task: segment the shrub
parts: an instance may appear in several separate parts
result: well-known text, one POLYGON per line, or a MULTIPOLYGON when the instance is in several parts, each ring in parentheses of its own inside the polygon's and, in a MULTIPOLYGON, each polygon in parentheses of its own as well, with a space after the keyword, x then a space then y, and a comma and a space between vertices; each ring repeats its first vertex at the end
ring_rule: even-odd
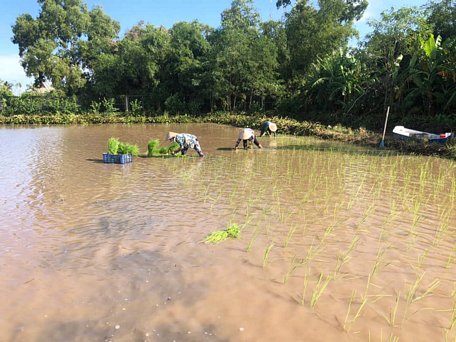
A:
POLYGON ((143 107, 140 101, 136 99, 130 103, 131 108, 131 112, 133 116, 140 116, 142 113, 143 115, 143 107))
POLYGON ((92 101, 90 105, 90 113, 99 114, 101 112, 101 108, 102 106, 101 102, 93 101, 92 101))
POLYGON ((118 112, 118 108, 115 106, 115 102, 113 98, 108 99, 104 98, 102 101, 102 105, 104 110, 107 114, 112 114, 118 112))
POLYGON ((177 94, 174 94, 166 99, 165 103, 165 107, 167 111, 168 111, 172 114, 177 114, 182 113, 185 111, 186 107, 185 103, 180 98, 177 94))

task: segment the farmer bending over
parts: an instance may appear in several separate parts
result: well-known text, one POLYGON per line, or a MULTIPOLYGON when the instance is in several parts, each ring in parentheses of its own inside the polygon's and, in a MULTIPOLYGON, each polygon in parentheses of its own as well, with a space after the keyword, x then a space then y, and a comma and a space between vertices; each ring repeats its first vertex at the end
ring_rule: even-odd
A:
POLYGON ((254 143, 258 148, 262 148, 261 144, 259 143, 253 130, 249 128, 244 128, 239 132, 239 136, 234 148, 237 149, 240 142, 242 139, 244 149, 248 149, 248 143, 249 141, 254 143))
POLYGON ((269 121, 265 121, 261 127, 261 132, 260 137, 264 136, 266 134, 272 135, 276 136, 277 126, 276 124, 269 121))
POLYGON ((200 157, 203 157, 204 155, 198 140, 196 136, 191 134, 186 133, 182 133, 168 132, 166 139, 171 142, 175 142, 179 145, 178 149, 172 152, 173 155, 179 152, 183 155, 187 155, 186 154, 189 148, 193 148, 197 152, 200 157))

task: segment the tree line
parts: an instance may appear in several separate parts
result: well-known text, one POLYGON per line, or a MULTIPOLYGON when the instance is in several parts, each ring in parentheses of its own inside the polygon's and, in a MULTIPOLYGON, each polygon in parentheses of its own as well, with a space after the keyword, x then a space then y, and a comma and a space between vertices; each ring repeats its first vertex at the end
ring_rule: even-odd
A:
POLYGON ((178 22, 168 29, 140 22, 119 38, 120 25, 99 7, 89 9, 83 0, 37 0, 41 10, 36 18, 28 14, 20 14, 12 28, 12 41, 19 46, 19 54, 26 74, 34 79, 36 85, 50 81, 58 94, 76 98, 86 109, 100 101, 124 95, 141 99, 141 106, 147 113, 198 114, 216 111, 272 111, 277 114, 302 119, 378 128, 382 126, 386 107, 391 106, 393 121, 418 128, 430 127, 448 129, 456 125, 456 0, 431 1, 421 8, 404 8, 383 12, 378 20, 370 21, 371 33, 353 47, 350 43, 357 34, 353 23, 361 18, 367 6, 367 0, 277 0, 277 8, 285 7, 285 16, 280 20, 262 21, 251 0, 233 0, 230 7, 222 11, 220 27, 214 28, 199 22, 178 22))

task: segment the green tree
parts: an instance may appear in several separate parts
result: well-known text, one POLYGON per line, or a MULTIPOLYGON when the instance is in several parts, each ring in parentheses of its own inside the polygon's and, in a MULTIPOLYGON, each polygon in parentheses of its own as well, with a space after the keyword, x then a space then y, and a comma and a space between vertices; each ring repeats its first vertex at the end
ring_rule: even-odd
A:
POLYGON ((92 88, 97 97, 112 97, 120 95, 125 95, 130 96, 134 95, 143 97, 147 101, 146 107, 160 108, 163 101, 163 97, 159 90, 160 80, 160 67, 164 62, 168 54, 170 37, 168 31, 162 27, 157 27, 141 22, 129 30, 123 39, 116 44, 111 54, 102 54, 95 58, 93 63, 92 88))
POLYGON ((253 75, 255 75, 255 61, 253 60, 252 47, 259 34, 259 14, 252 8, 252 0, 234 0, 229 8, 222 13, 222 17, 221 28, 215 31, 211 39, 213 46, 211 68, 209 72, 211 76, 212 84, 212 96, 221 101, 222 107, 226 110, 235 110, 239 108, 245 108, 247 98, 253 75))
POLYGON ((435 36, 441 36, 443 40, 450 38, 455 39, 456 35, 456 0, 442 0, 440 1, 435 1, 431 2, 426 6, 426 10, 428 14, 427 18, 427 22, 434 27, 434 32, 435 36))
MULTIPOLYGON (((337 8, 342 10, 343 15, 339 18, 343 21, 353 21, 354 19, 359 20, 362 16, 368 4, 368 0, 334 0, 336 1, 319 2, 321 10, 331 10, 337 8)), ((292 0, 277 0, 276 3, 277 8, 284 7, 291 5, 292 0)), ((302 0, 298 0, 298 3, 303 1, 302 0)))
MULTIPOLYGON (((324 58, 330 55, 335 51, 346 46, 349 38, 357 33, 353 27, 353 21, 360 18, 367 5, 367 1, 363 0, 358 1, 328 0, 319 0, 316 8, 307 0, 300 0, 296 4, 286 16, 286 21, 285 23, 290 53, 290 62, 293 76, 300 78, 304 77, 310 66, 319 58, 324 58)), ((284 1, 283 4, 288 4, 290 1, 284 1)))
POLYGON ((280 95, 282 87, 278 79, 278 45, 276 45, 276 33, 280 26, 270 23, 263 26, 259 19, 259 15, 252 5, 252 0, 236 0, 232 2, 231 7, 223 12, 221 26, 209 39, 213 47, 211 51, 210 60, 207 71, 210 80, 211 98, 220 104, 223 109, 230 110, 247 110, 257 108, 264 108, 266 98, 275 98, 280 95))
POLYGON ((392 9, 383 13, 382 11, 380 20, 369 21, 369 25, 373 28, 373 32, 366 37, 363 47, 372 60, 372 73, 376 74, 378 79, 381 79, 380 88, 375 90, 383 95, 383 111, 397 100, 399 100, 397 91, 400 72, 411 58, 420 48, 419 38, 420 32, 429 32, 429 27, 425 25, 423 13, 415 8, 402 8, 396 11, 392 9))
MULTIPOLYGON (((207 85, 205 82, 205 67, 209 52, 211 47, 206 38, 212 30, 207 26, 196 22, 189 23, 185 22, 181 22, 174 25, 170 30, 170 49, 163 68, 162 83, 166 90, 168 97, 170 97, 169 104, 178 102, 182 104, 180 110, 188 110, 193 113, 199 112, 208 101, 205 95, 205 89, 207 85)), ((173 108, 169 107, 168 110, 175 111, 173 108)))
POLYGON ((12 97, 13 95, 12 89, 13 85, 6 81, 2 81, 0 78, 0 113, 3 114, 2 112, 6 110, 7 100, 7 99, 12 97))
POLYGON ((35 20, 30 14, 20 15, 13 26, 13 42, 19 46, 19 54, 22 59, 22 63, 27 75, 35 78, 35 84, 38 85, 50 80, 55 88, 63 90, 68 94, 75 94, 83 88, 90 75, 91 59, 94 55, 103 51, 108 47, 110 41, 116 37, 119 29, 119 24, 106 16, 100 8, 96 8, 90 11, 82 0, 37 0, 41 8, 38 16, 35 20))

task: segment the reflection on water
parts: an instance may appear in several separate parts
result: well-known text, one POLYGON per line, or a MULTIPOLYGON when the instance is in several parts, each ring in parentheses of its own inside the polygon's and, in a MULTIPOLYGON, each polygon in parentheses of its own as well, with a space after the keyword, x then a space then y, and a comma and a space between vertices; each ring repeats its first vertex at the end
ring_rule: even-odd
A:
POLYGON ((392 339, 427 341, 455 336, 454 318, 456 245, 455 240, 456 167, 454 162, 431 158, 401 156, 309 138, 287 137, 261 137, 264 149, 232 150, 238 129, 225 126, 200 124, 196 125, 118 125, 0 129, 0 261, 2 276, 0 280, 0 341, 101 340, 201 341, 244 340, 249 341, 334 340, 346 336, 351 340, 392 339), (163 139, 168 130, 193 133, 198 136, 206 156, 199 159, 192 150, 187 158, 135 158, 133 164, 113 165, 100 163, 107 139, 112 136, 139 145, 144 154, 149 138, 163 139), (242 226, 241 239, 213 246, 200 243, 207 233, 227 227, 232 221, 242 226))

